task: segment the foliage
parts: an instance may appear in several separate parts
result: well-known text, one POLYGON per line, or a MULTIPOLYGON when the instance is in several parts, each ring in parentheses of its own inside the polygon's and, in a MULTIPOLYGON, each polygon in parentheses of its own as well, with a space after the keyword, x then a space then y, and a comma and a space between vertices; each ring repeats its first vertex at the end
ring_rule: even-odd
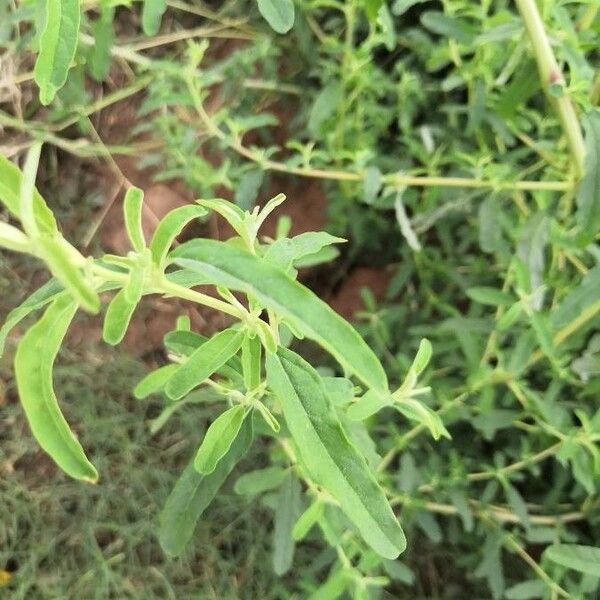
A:
MULTIPOLYGON (((127 256, 86 259, 64 239, 33 185, 37 151, 34 145, 22 175, 6 160, 0 190, 9 215, 22 221, 23 230, 1 222, 0 239, 7 250, 31 253, 45 262, 55 278, 7 317, 0 339, 31 311, 47 311, 20 340, 15 370, 26 413, 43 446, 71 475, 94 480, 93 468, 61 418, 48 374, 71 310, 98 311, 100 292, 116 290, 105 315, 104 340, 117 345, 125 335, 132 313, 147 294, 176 296, 215 307, 239 321, 207 341, 183 322, 164 339, 171 362, 151 373, 135 388, 136 397, 162 396, 165 420, 185 406, 219 405, 202 443, 167 502, 160 526, 161 544, 171 554, 182 552, 199 518, 251 443, 265 445, 269 465, 241 476, 234 488, 252 504, 259 498, 273 510, 273 570, 280 576, 289 571, 303 545, 334 546, 315 570, 299 569, 289 587, 304 597, 377 597, 382 590, 398 596, 526 598, 586 597, 598 590, 597 564, 600 413, 597 395, 600 372, 598 230, 599 17, 596 2, 481 2, 348 1, 225 2, 217 12, 199 4, 151 2, 123 8, 109 1, 78 13, 66 2, 45 21, 32 11, 13 12, 10 22, 35 23, 37 36, 2 38, 17 61, 25 46, 39 53, 34 75, 48 112, 37 121, 0 113, 0 123, 82 157, 136 151, 135 134, 160 141, 142 154, 141 165, 154 168, 158 180, 180 179, 205 199, 228 190, 234 202, 206 200, 170 213, 147 244, 140 229, 141 192, 129 186, 124 217, 134 250, 127 256), (298 270, 308 263, 326 277, 359 266, 386 267, 391 277, 384 299, 364 290, 358 333, 297 280, 298 270), (328 198, 328 231, 288 237, 289 224, 281 219, 275 239, 259 238, 259 226, 282 197, 255 208, 284 175, 294 182, 318 179, 328 198), (138 125, 124 150, 98 144, 89 114, 143 91, 138 125), (226 243, 197 238, 168 250, 188 222, 205 218, 210 210, 225 218, 237 235, 226 243), (83 83, 84 71, 109 89, 124 60, 135 78, 96 104, 83 83), (201 283, 216 286, 218 298, 192 290, 201 283), (53 45, 58 31, 66 31, 66 48, 53 45), (92 140, 84 149, 63 132, 92 140), (111 23, 130 20, 128 36, 111 23), (39 403, 54 419, 40 420, 39 403), (340 255, 335 268, 325 262, 340 255)), ((290 203, 304 202, 299 184, 290 203)))

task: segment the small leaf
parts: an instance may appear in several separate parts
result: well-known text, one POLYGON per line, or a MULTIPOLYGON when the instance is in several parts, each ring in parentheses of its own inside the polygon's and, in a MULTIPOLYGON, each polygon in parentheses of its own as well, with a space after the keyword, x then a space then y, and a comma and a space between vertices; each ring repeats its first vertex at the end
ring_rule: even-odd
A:
POLYGON ((395 558, 407 547, 404 534, 382 490, 377 483, 364 458, 350 442, 339 421, 318 374, 307 362, 290 350, 279 348, 276 354, 267 355, 267 380, 270 387, 280 400, 287 425, 297 446, 304 464, 313 479, 327 490, 339 503, 343 511, 358 529, 364 540, 380 555, 387 558, 395 558))
POLYGON ((293 539, 296 541, 300 541, 307 535, 310 530, 319 520, 322 516, 324 511, 324 504, 321 500, 317 499, 301 514, 294 525, 292 532, 293 539))
POLYGON ((248 391, 252 391, 260 384, 261 378, 261 362, 262 346, 258 336, 251 338, 246 334, 242 344, 242 364, 245 386, 248 391))
POLYGON ((109 305, 105 316, 103 328, 103 340, 110 345, 117 345, 122 341, 129 326, 131 318, 136 307, 136 303, 132 302, 127 298, 125 289, 122 289, 114 296, 109 305))
POLYGON ((547 585, 542 581, 538 579, 521 582, 505 590, 505 598, 508 600, 531 600, 543 598, 547 590, 547 585))
POLYGON ((294 23, 295 12, 293 0, 257 0, 259 11, 263 17, 269 24, 274 31, 281 34, 287 33, 292 27, 294 23))
POLYGON ((403 236, 412 250, 416 252, 421 252, 422 248, 414 231, 410 220, 406 212, 402 199, 402 194, 398 193, 394 202, 394 206, 396 218, 403 236))
POLYGON ((378 13, 383 4, 384 0, 362 0, 363 5, 369 21, 374 22, 377 18, 378 13))
POLYGON ((403 398, 392 406, 409 419, 426 426, 430 431, 434 439, 438 439, 443 436, 449 439, 452 438, 444 425, 439 415, 424 404, 412 398, 403 398))
POLYGON ((323 137, 323 133, 320 130, 324 122, 336 113, 340 102, 342 98, 342 89, 339 83, 333 82, 326 85, 322 88, 316 97, 309 114, 308 121, 308 129, 313 137, 323 137))
POLYGON ((544 557, 566 568, 597 577, 600 572, 600 548, 591 546, 572 544, 559 544, 550 546, 544 551, 544 557))
POLYGON ((40 100, 43 105, 47 105, 53 100, 56 93, 64 84, 77 48, 80 23, 80 7, 79 0, 45 0, 46 10, 45 28, 41 35, 39 53, 34 70, 34 78, 40 89, 40 100))
POLYGON ((264 179, 264 171, 260 169, 252 169, 254 170, 247 171, 241 178, 236 188, 234 199, 235 204, 243 210, 250 211, 255 205, 258 194, 264 179))
POLYGON ((266 262, 286 270, 295 265, 296 262, 308 256, 314 255, 329 245, 346 242, 346 240, 329 234, 325 232, 307 232, 291 238, 284 238, 277 240, 268 246, 263 257, 266 262))
POLYGON ((274 311, 307 337, 317 342, 335 357, 349 373, 354 373, 370 387, 387 392, 387 377, 377 357, 352 326, 343 319, 313 293, 278 269, 249 253, 213 240, 200 239, 182 244, 169 255, 179 265, 200 272, 215 285, 221 285, 230 289, 244 292, 264 306, 274 311))
POLYGON ((148 36, 153 36, 157 34, 160 28, 162 17, 167 7, 166 0, 144 0, 142 16, 142 25, 144 33, 148 36))
POLYGON ((152 394, 162 391, 166 382, 179 367, 177 364, 167 364, 147 374, 136 386, 133 391, 134 398, 141 400, 152 394))
POLYGON ((411 370, 417 378, 425 369, 429 363, 431 359, 433 351, 431 344, 428 339, 424 338, 421 341, 416 355, 411 366, 411 370))
POLYGON ((364 197, 363 199, 365 203, 370 205, 374 203, 378 195, 382 185, 382 172, 376 167, 371 166, 366 169, 363 176, 363 183, 364 197))
POLYGON ((273 537, 273 569, 276 575, 281 576, 288 572, 292 565, 295 547, 295 541, 292 535, 292 530, 300 512, 300 483, 293 473, 289 471, 282 484, 278 495, 275 513, 273 537))
POLYGON ((136 187, 129 187, 126 192, 123 205, 124 211, 124 216, 126 228, 130 241, 134 250, 139 253, 143 252, 146 245, 143 232, 142 223, 143 191, 136 187))
POLYGON ((467 289, 466 292, 467 296, 473 300, 481 304, 495 306, 503 306, 512 304, 515 300, 512 296, 495 288, 489 287, 482 286, 478 287, 472 287, 467 289))
POLYGON ((19 396, 33 434, 40 445, 64 472, 74 478, 94 483, 98 478, 97 471, 87 458, 83 450, 61 412, 53 390, 52 375, 53 365, 69 325, 77 310, 77 306, 67 293, 62 293, 54 299, 40 320, 25 333, 18 346, 15 358, 15 372, 19 396))
POLYGON ((595 109, 584 115, 582 121, 586 135, 585 139, 586 151, 584 171, 584 175, 579 185, 576 198, 577 208, 576 218, 584 233, 585 239, 591 241, 600 229, 600 111, 595 109))
POLYGON ((576 318, 600 298, 600 266, 596 266, 587 273, 578 286, 571 288, 571 290, 559 304, 551 313, 551 323, 553 327, 557 329, 565 326, 576 318))
POLYGON ((206 508, 212 501, 227 477, 239 460, 247 453, 253 439, 252 419, 248 418, 244 422, 238 435, 226 454, 218 463, 214 471, 208 475, 204 475, 197 472, 192 462, 186 468, 168 498, 160 516, 159 539, 162 548, 169 556, 179 556, 193 535, 198 520, 206 508))
POLYGON ((237 405, 222 413, 209 427, 194 459, 194 466, 197 471, 206 475, 214 471, 219 461, 225 456, 240 430, 242 424, 247 414, 247 408, 242 405, 237 405))
POLYGON ((244 474, 235 482, 234 490, 237 494, 244 495, 256 495, 275 488, 279 487, 286 477, 287 471, 281 467, 277 466, 273 466, 253 471, 244 474))
POLYGON ((108 74, 111 62, 111 49, 114 39, 113 25, 114 7, 106 1, 100 3, 100 17, 92 24, 92 32, 94 39, 94 43, 90 50, 87 66, 91 75, 95 81, 100 82, 104 80, 108 74))
POLYGON ((186 205, 173 210, 164 217, 156 228, 149 246, 151 253, 153 262, 157 265, 163 265, 165 261, 170 248, 177 237, 190 222, 207 214, 206 210, 200 206, 194 205, 186 205))
POLYGON ((186 362, 181 365, 168 381, 165 388, 167 395, 172 399, 178 399, 182 397, 213 374, 238 352, 241 346, 244 334, 241 330, 227 329, 216 335, 201 346, 190 355, 186 362))
POLYGON ((388 394, 381 394, 373 390, 369 390, 355 403, 350 406, 347 413, 349 418, 356 421, 364 420, 380 411, 382 409, 393 405, 393 398, 388 394))

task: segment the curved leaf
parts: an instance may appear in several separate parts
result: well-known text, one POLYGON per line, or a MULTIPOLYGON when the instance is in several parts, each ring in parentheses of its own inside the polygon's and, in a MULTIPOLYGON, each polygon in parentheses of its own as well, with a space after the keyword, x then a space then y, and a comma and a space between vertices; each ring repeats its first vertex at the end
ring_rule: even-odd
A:
POLYGON ((227 477, 237 463, 246 453, 251 445, 253 436, 252 419, 248 418, 244 422, 238 435, 226 454, 219 462, 213 472, 208 475, 204 475, 197 472, 192 462, 188 465, 169 496, 161 513, 160 521, 159 538, 161 546, 166 553, 172 556, 180 555, 193 534, 197 522, 204 511, 214 498, 227 477))
POLYGON ((56 93, 65 83, 69 69, 73 60, 78 41, 80 22, 80 5, 79 0, 46 0, 46 15, 45 28, 40 37, 40 48, 34 71, 34 78, 40 89, 40 101, 47 106, 53 99, 56 93))
POLYGON ((146 245, 142 225, 142 211, 144 194, 142 190, 136 187, 129 187, 126 193, 123 206, 126 229, 132 246, 136 252, 141 253, 144 249, 146 245))
POLYGON ((279 348, 276 354, 267 356, 267 382, 281 402, 285 419, 311 477, 335 498, 344 512, 357 528, 366 542, 384 558, 396 558, 406 547, 405 535, 382 490, 377 483, 364 458, 350 442, 325 391, 323 384, 317 372, 302 358, 288 349, 279 348))
POLYGON ((269 24, 274 31, 281 34, 288 32, 293 27, 295 13, 293 0, 258 0, 258 7, 261 14, 269 24))
POLYGON ((543 555, 550 560, 562 566, 579 572, 588 574, 597 577, 600 573, 600 548, 591 546, 572 544, 556 544, 548 547, 543 555))
POLYGON ((253 297, 264 306, 273 310, 287 320, 307 337, 317 342, 333 355, 348 372, 356 375, 372 388, 385 392, 388 388, 386 375, 377 357, 352 326, 309 290, 277 268, 249 253, 212 240, 198 239, 183 244, 172 252, 171 256, 176 263, 188 269, 199 271, 215 285, 221 285, 233 290, 241 291, 253 297))
POLYGON ((81 446, 72 432, 60 410, 52 385, 52 366, 68 327, 78 307, 66 292, 55 299, 38 322, 30 328, 20 341, 15 358, 15 372, 19 395, 32 431, 39 444, 70 477, 96 483, 98 477, 97 471, 87 458, 81 446))
POLYGON ((165 261, 170 248, 176 238, 188 223, 207 214, 206 210, 200 206, 196 205, 187 205, 178 208, 168 213, 162 220, 157 227, 153 235, 150 245, 150 249, 153 262, 158 265, 162 265, 165 261))
POLYGON ((168 364, 157 369, 147 374, 143 379, 139 381, 133 391, 134 397, 139 400, 143 399, 154 393, 160 392, 163 388, 166 382, 179 367, 177 364, 168 364))

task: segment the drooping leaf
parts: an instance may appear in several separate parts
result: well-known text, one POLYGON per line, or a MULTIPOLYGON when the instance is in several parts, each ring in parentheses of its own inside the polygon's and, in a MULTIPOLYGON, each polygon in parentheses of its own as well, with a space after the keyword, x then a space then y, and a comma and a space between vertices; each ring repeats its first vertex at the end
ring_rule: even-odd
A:
POLYGON ((577 208, 576 218, 584 234, 585 239, 591 241, 600 229, 600 110, 595 109, 583 116, 582 121, 586 135, 585 139, 586 151, 584 170, 584 175, 579 185, 576 198, 577 208))
POLYGON ((289 471, 283 481, 278 495, 275 513, 273 537, 273 569, 276 575, 280 576, 289 571, 292 565, 295 547, 295 541, 292 535, 292 530, 300 512, 300 484, 294 473, 289 471))
POLYGON ((206 508, 214 498, 227 477, 237 463, 246 453, 251 445, 253 436, 252 419, 248 418, 244 422, 238 435, 226 454, 218 463, 214 471, 208 475, 204 475, 196 471, 192 461, 185 469, 169 496, 161 513, 159 533, 159 540, 162 548, 169 556, 176 556, 180 555, 191 538, 198 520, 206 508))
POLYGON ((67 293, 61 293, 52 302, 40 320, 28 330, 19 343, 15 359, 15 374, 19 396, 33 434, 40 445, 64 472, 74 478, 96 483, 98 477, 97 471, 88 459, 61 412, 52 386, 52 370, 55 359, 70 323, 77 310, 77 306, 67 293))
POLYGON ((194 240, 181 245, 171 253, 171 258, 180 266, 201 272, 213 283, 230 289, 244 292, 289 321, 293 326, 307 337, 317 342, 333 355, 348 372, 356 375, 371 387, 383 391, 387 391, 387 377, 375 354, 351 326, 313 293, 278 269, 249 253, 212 240, 194 240))
POLYGON ((47 106, 53 99, 56 93, 64 84, 74 56, 78 41, 80 22, 80 7, 79 0, 45 0, 46 10, 45 28, 41 35, 39 52, 34 71, 34 78, 40 89, 40 101, 47 106))
POLYGON ((558 544, 549 546, 544 552, 544 556, 548 559, 564 567, 583 573, 595 576, 600 575, 600 548, 585 545, 571 544, 558 544))
POLYGON ((182 397, 213 374, 231 358, 240 349, 244 335, 243 331, 234 329, 226 329, 216 335, 192 353, 189 357, 170 378, 165 387, 165 391, 170 398, 177 399, 182 397))
POLYGON ((387 558, 395 558, 407 547, 404 534, 382 490, 377 483, 364 458, 351 443, 343 429, 317 372, 302 358, 290 350, 279 347, 277 354, 270 354, 267 358, 267 382, 281 402, 285 419, 311 477, 337 500, 344 512, 357 528, 364 539, 376 552, 387 558))
POLYGON ((206 475, 212 473, 221 459, 226 455, 237 436, 244 420, 247 414, 247 408, 241 404, 233 407, 223 412, 209 427, 198 450, 194 460, 194 466, 197 471, 206 475))
POLYGON ((277 466, 271 466, 265 468, 249 472, 242 475, 235 483, 234 490, 237 494, 244 495, 255 495, 279 487, 285 478, 287 471, 281 467, 277 466))
POLYGON ((263 17, 269 24, 274 31, 281 34, 287 33, 292 27, 294 23, 295 12, 293 0, 257 0, 259 11, 263 17))
POLYGON ((148 36, 153 36, 158 33, 163 15, 167 7, 166 0, 144 0, 142 16, 142 25, 144 33, 148 36))

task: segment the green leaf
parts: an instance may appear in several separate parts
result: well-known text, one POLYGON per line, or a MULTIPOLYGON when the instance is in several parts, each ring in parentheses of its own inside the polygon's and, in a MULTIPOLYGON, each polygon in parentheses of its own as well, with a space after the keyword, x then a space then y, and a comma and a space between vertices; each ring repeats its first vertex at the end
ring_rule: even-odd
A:
POLYGON ((472 287, 467 289, 466 292, 467 296, 473 300, 481 304, 495 306, 503 306, 512 304, 515 299, 510 295, 495 288, 491 287, 479 286, 481 287, 472 287))
POLYGON ((431 359, 433 351, 432 346, 428 339, 423 338, 420 342, 418 350, 410 369, 414 374, 416 378, 425 370, 431 359))
POLYGON ((88 69, 93 79, 99 82, 103 81, 108 74, 111 62, 111 50, 114 39, 113 25, 114 7, 110 5, 108 0, 100 3, 101 9, 100 17, 92 24, 92 32, 94 39, 87 62, 88 69))
POLYGON ((323 384, 317 372, 299 356, 290 350, 279 348, 276 354, 267 355, 267 380, 270 387, 280 400, 286 422, 311 477, 328 491, 339 503, 341 508, 358 529, 365 541, 380 555, 387 558, 396 558, 406 547, 405 536, 382 490, 377 483, 364 458, 350 442, 341 425, 331 401, 327 398, 323 384))
POLYGON ((54 299, 40 320, 27 331, 19 343, 15 358, 15 372, 19 396, 33 434, 40 445, 51 457, 61 469, 74 478, 96 483, 98 477, 97 471, 87 458, 81 446, 72 432, 60 410, 53 388, 52 379, 52 370, 54 362, 69 325, 77 310, 77 306, 67 293, 62 293, 54 299))
POLYGON ((234 199, 235 204, 243 210, 251 210, 255 205, 258 194, 264 179, 264 171, 260 169, 252 169, 254 170, 247 171, 241 178, 236 188, 234 199))
POLYGON ((322 377, 322 379, 327 395, 335 406, 343 406, 351 402, 354 397, 354 386, 351 380, 341 377, 322 377))
POLYGON ((294 23, 295 12, 293 0, 257 0, 258 7, 259 11, 263 17, 269 24, 274 31, 281 34, 287 33, 292 27, 294 23))
POLYGON ((142 226, 143 191, 136 187, 129 187, 126 192, 123 205, 124 213, 124 218, 127 232, 133 248, 136 252, 141 253, 146 246, 142 226))
POLYGON ((504 481, 503 485, 507 500, 509 505, 518 517, 522 525, 527 529, 529 529, 531 525, 526 504, 518 490, 507 481, 504 481))
POLYGON ((309 114, 308 121, 308 129, 313 137, 323 137, 323 132, 320 131, 323 124, 332 116, 337 112, 338 106, 342 98, 342 89, 339 83, 333 82, 326 85, 322 88, 316 97, 309 114))
POLYGON ((576 218, 584 233, 585 239, 591 241, 600 229, 600 111, 596 109, 583 115, 582 122, 586 134, 585 138, 586 152, 584 170, 584 175, 579 185, 576 198, 577 209, 576 218))
POLYGON ((254 390, 261 383, 261 362, 262 346, 258 335, 252 338, 245 334, 242 344, 242 366, 245 386, 248 391, 254 390))
POLYGON ((393 398, 388 394, 381 394, 373 390, 369 390, 355 403, 350 406, 347 413, 348 417, 353 420, 358 421, 364 420, 380 411, 380 410, 393 404, 393 398))
POLYGON ((343 319, 313 293, 278 269, 249 253, 212 240, 194 240, 181 245, 170 254, 178 265, 203 273, 213 284, 244 292, 289 321, 292 326, 330 352, 348 372, 356 375, 370 387, 387 392, 387 377, 377 357, 351 325, 343 319))
POLYGON ((272 265, 286 270, 295 265, 296 261, 317 253, 329 245, 346 242, 346 240, 329 234, 325 232, 307 232, 291 238, 284 238, 277 240, 267 247, 266 251, 263 258, 272 265))
POLYGON ((349 586, 352 580, 351 574, 344 568, 338 569, 331 573, 323 584, 319 585, 318 589, 310 595, 309 600, 336 600, 341 597, 349 586))
POLYGON ((157 34, 160 28, 162 17, 167 7, 166 0, 144 0, 142 16, 142 25, 144 33, 148 36, 153 36, 157 34))
POLYGON ((209 427, 194 459, 194 466, 197 471, 206 475, 212 473, 221 459, 225 456, 239 432, 242 424, 247 414, 247 407, 240 405, 236 405, 222 413, 209 427))
POLYGON ((241 330, 227 329, 216 335, 194 351, 172 376, 166 384, 165 390, 170 399, 178 399, 182 397, 209 377, 235 355, 240 348, 243 340, 244 334, 241 330))
POLYGON ((46 13, 45 28, 41 35, 39 53, 34 70, 34 78, 40 89, 40 100, 43 105, 48 105, 53 99, 56 93, 64 84, 76 51, 78 41, 80 22, 80 5, 79 0, 46 0, 46 13))
POLYGON ((508 600, 532 600, 542 598, 544 597, 547 590, 547 585, 542 581, 538 579, 521 582, 505 590, 505 598, 508 600))
POLYGON ((463 21, 455 17, 448 16, 441 12, 435 11, 426 11, 421 16, 420 20, 425 28, 439 35, 450 38, 456 39, 457 42, 467 45, 471 44, 476 34, 475 30, 469 26, 463 21))
POLYGON ((600 548, 591 546, 572 544, 559 544, 550 546, 544 551, 544 557, 566 568, 597 577, 600 573, 600 548))
POLYGON ((0 330, 0 358, 4 351, 6 339, 11 330, 23 319, 28 316, 31 312, 38 310, 53 300, 64 288, 57 279, 52 279, 35 291, 20 305, 12 310, 8 315, 0 330))
POLYGON ((287 470, 277 466, 273 466, 253 471, 244 474, 235 482, 234 490, 237 494, 244 495, 256 495, 280 486, 287 474, 287 470))
POLYGON ((439 415, 421 402, 412 398, 403 398, 392 406, 409 419, 426 426, 430 431, 434 439, 438 439, 443 436, 449 439, 452 438, 444 425, 439 415))
MULTIPOLYGON (((5 157, 0 154, 0 200, 4 205, 13 217, 20 220, 20 197, 23 184, 23 175, 19 168, 5 157)), ((35 187, 33 193, 33 209, 36 221, 39 231, 52 234, 57 232, 56 222, 52 213, 35 187)))
POLYGON ((136 399, 140 400, 145 398, 152 394, 162 391, 166 382, 179 367, 177 364, 167 364, 147 374, 136 386, 133 391, 133 394, 136 399))
POLYGON ((187 205, 178 208, 168 213, 162 220, 157 227, 150 243, 150 249, 153 262, 158 265, 163 265, 165 261, 170 248, 174 241, 184 228, 190 222, 207 214, 206 210, 200 206, 194 205, 187 205))
POLYGON ((324 504, 321 500, 317 499, 301 514, 294 525, 292 532, 292 536, 295 541, 299 541, 303 539, 314 525, 319 521, 323 514, 324 510, 324 504))
POLYGON ((160 516, 159 539, 162 548, 169 556, 176 556, 180 555, 191 538, 198 520, 206 508, 214 498, 227 477, 239 460, 247 453, 253 439, 252 419, 248 418, 244 422, 238 435, 226 454, 218 463, 214 471, 208 475, 204 475, 197 472, 192 462, 186 468, 168 498, 160 516))
POLYGON ((583 313, 588 307, 597 302, 600 297, 600 266, 596 266, 585 275, 580 284, 572 289, 560 303, 551 313, 551 326, 557 329, 565 326, 583 313))
POLYGON ((382 185, 382 172, 376 167, 371 166, 365 170, 363 178, 364 202, 370 205, 374 203, 378 195, 382 185))
POLYGON ((282 484, 278 495, 275 513, 273 537, 273 569, 276 575, 281 576, 288 572, 292 566, 295 547, 295 541, 292 535, 292 530, 300 512, 300 484, 293 472, 289 471, 282 484))
POLYGON ((365 12, 369 20, 369 21, 373 22, 377 19, 378 13, 383 4, 384 0, 362 0, 365 12))
POLYGON ((131 301, 127 298, 126 289, 122 289, 112 299, 107 309, 104 321, 103 330, 103 340, 107 343, 114 346, 120 343, 124 337, 129 325, 131 318, 136 307, 137 303, 131 301))

